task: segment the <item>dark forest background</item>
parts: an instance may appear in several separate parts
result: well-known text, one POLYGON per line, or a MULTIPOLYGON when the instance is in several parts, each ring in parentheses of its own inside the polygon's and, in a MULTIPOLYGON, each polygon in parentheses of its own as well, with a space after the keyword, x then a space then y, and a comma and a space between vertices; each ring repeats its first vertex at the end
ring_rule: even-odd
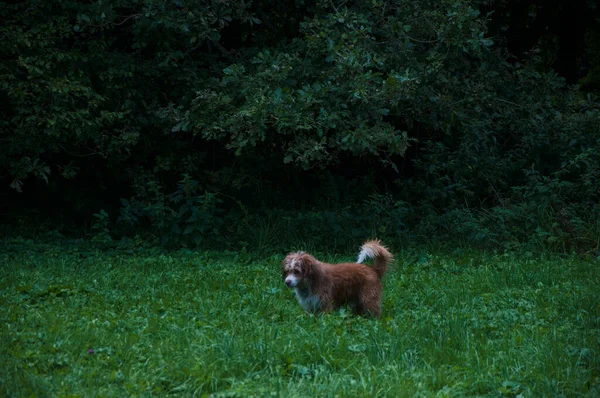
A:
POLYGON ((600 246, 600 14, 597 1, 418 1, 410 0, 332 1, 155 0, 84 2, 86 1, 5 1, 0 8, 0 209, 4 234, 40 236, 47 233, 89 237, 107 243, 142 237, 170 247, 210 245, 239 249, 245 247, 288 247, 300 241, 322 246, 353 244, 370 235, 390 240, 454 242, 493 249, 526 245, 564 251, 597 252, 600 246))

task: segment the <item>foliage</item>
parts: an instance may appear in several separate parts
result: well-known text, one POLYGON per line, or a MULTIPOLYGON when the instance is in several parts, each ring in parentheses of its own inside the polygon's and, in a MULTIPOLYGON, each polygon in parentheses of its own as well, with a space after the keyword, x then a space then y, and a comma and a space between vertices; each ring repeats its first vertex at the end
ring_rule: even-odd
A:
MULTIPOLYGON (((348 241, 371 234, 397 239, 442 237, 463 239, 487 247, 504 247, 530 240, 564 250, 598 250, 596 215, 600 201, 600 103, 594 87, 595 65, 591 65, 579 87, 569 85, 550 68, 552 36, 538 37, 525 58, 513 63, 500 25, 511 24, 513 2, 455 1, 344 1, 246 2, 238 0, 111 1, 99 3, 34 0, 7 4, 0 10, 2 46, 0 69, 0 157, 3 191, 11 207, 2 212, 22 219, 36 213, 32 224, 85 225, 100 214, 102 240, 143 233, 157 235, 165 245, 195 245, 229 234, 248 244, 273 241, 274 231, 295 238, 348 241)), ((585 24, 585 59, 597 60, 597 28, 592 19, 585 24)), ((555 8, 534 4, 529 16, 537 21, 555 8)))
POLYGON ((0 32, 6 45, 2 47, 1 88, 7 107, 3 109, 3 129, 4 141, 0 162, 13 179, 11 185, 21 191, 25 179, 31 175, 44 179, 72 178, 91 162, 116 171, 129 161, 155 159, 158 169, 168 167, 164 154, 181 144, 167 141, 168 122, 160 115, 175 102, 190 94, 185 91, 192 85, 196 74, 216 57, 209 54, 200 63, 196 53, 219 40, 219 33, 234 17, 244 23, 253 21, 242 1, 201 2, 184 0, 167 3, 160 1, 113 1, 88 4, 74 1, 20 2, 2 7, 1 16, 4 22, 0 32), (166 151, 160 150, 166 141, 166 151))
POLYGON ((94 214, 95 219, 96 219, 91 228, 95 231, 95 235, 92 239, 92 242, 101 243, 108 243, 112 241, 110 234, 110 228, 109 230, 110 220, 109 215, 102 209, 99 213, 94 214))
MULTIPOLYGON (((597 262, 570 257, 534 256, 523 251, 499 256, 469 250, 444 253, 423 249, 395 251, 398 261, 384 281, 383 318, 376 321, 354 317, 342 310, 322 317, 305 314, 279 278, 280 255, 262 257, 236 252, 181 252, 157 253, 145 248, 134 255, 100 252, 76 244, 42 245, 13 240, 4 242, 0 270, 0 328, 4 343, 0 345, 0 394, 4 396, 25 395, 188 395, 267 396, 272 393, 284 396, 468 396, 597 395, 600 388, 600 365, 597 353, 599 330, 597 288, 600 276, 597 262)), ((319 257, 328 261, 348 260, 356 253, 348 251, 342 258, 318 252, 319 257)))
POLYGON ((118 221, 131 227, 139 227, 147 224, 146 230, 162 238, 162 244, 178 244, 187 245, 191 244, 198 245, 205 235, 218 235, 219 227, 222 222, 218 205, 221 201, 216 195, 209 192, 202 194, 198 193, 199 185, 188 175, 184 175, 183 179, 179 182, 176 190, 166 196, 158 184, 151 184, 148 188, 150 196, 150 200, 141 200, 137 198, 123 199, 123 204, 118 221))

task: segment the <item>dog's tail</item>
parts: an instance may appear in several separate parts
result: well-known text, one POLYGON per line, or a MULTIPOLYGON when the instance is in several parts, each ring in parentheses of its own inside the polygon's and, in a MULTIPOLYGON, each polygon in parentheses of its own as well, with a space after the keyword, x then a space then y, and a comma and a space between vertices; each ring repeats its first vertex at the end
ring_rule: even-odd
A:
POLYGON ((362 263, 367 258, 373 259, 374 261, 372 266, 380 279, 381 279, 387 270, 388 266, 393 260, 393 255, 381 244, 379 240, 371 240, 365 242, 361 247, 360 252, 358 256, 357 263, 362 263))

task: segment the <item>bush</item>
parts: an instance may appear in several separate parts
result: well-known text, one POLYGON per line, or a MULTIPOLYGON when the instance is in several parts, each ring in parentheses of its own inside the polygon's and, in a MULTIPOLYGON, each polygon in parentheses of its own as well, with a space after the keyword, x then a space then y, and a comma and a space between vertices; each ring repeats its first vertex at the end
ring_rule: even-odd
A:
MULTIPOLYGON (((244 241, 274 242, 272 236, 349 241, 367 235, 386 235, 395 239, 444 237, 486 246, 533 239, 556 248, 589 247, 598 224, 587 215, 597 214, 600 201, 600 105, 593 87, 595 68, 589 68, 581 90, 553 72, 548 62, 553 56, 551 37, 541 37, 526 59, 513 63, 501 34, 493 35, 488 28, 510 18, 509 5, 477 1, 410 1, 334 2, 329 1, 265 2, 183 0, 165 3, 157 0, 115 1, 98 3, 26 1, 7 5, 0 10, 0 34, 6 44, 0 50, 1 147, 4 190, 11 215, 53 218, 50 224, 86 224, 101 207, 108 214, 121 214, 109 231, 114 238, 144 230, 171 245, 197 245, 230 232, 244 241)), ((597 59, 595 25, 587 24, 585 59, 597 59)), ((107 216, 97 212, 100 232, 107 239, 107 216)), ((527 17, 538 18, 537 5, 527 17)))
POLYGON ((160 237, 161 243, 167 245, 199 245, 207 235, 219 235, 219 228, 223 222, 222 213, 218 206, 221 201, 215 194, 208 192, 198 193, 198 183, 185 174, 178 184, 176 190, 170 194, 165 195, 157 184, 153 184, 149 187, 149 191, 152 196, 145 200, 141 198, 122 199, 122 206, 118 222, 126 227, 121 230, 137 231, 141 229, 154 235, 160 237))

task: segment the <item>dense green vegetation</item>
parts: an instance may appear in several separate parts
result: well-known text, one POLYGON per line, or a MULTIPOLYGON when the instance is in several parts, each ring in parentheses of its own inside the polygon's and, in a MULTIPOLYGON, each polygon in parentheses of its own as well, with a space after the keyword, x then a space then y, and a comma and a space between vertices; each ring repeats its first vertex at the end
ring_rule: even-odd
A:
POLYGON ((34 0, 6 3, 0 9, 0 58, 0 149, 2 213, 7 234, 39 232, 85 233, 93 223, 105 240, 142 235, 172 247, 215 244, 268 245, 274 240, 288 247, 299 238, 351 243, 373 234, 393 240, 456 239, 485 247, 512 247, 527 244, 564 251, 598 251, 600 231, 600 109, 598 94, 600 60, 598 6, 593 0, 558 3, 505 1, 240 1, 153 0, 88 2, 34 0))
POLYGON ((98 0, 3 1, 0 16, 0 396, 162 396, 166 394, 232 396, 600 396, 600 100, 600 7, 595 0, 548 2, 541 0, 294 0, 98 0), (304 314, 279 278, 279 263, 287 250, 307 249, 324 260, 351 260, 364 238, 381 237, 397 256, 393 271, 386 277, 382 319, 372 320, 352 316, 344 309, 322 317, 304 314))
MULTIPOLYGON (((306 397, 321 396, 367 397, 462 396, 598 396, 600 392, 600 304, 597 291, 600 280, 600 263, 572 256, 540 255, 524 252, 503 255, 467 250, 442 253, 433 248, 403 250, 393 247, 398 259, 385 281, 382 319, 375 320, 356 317, 342 310, 321 317, 305 314, 280 279, 281 253, 267 257, 231 252, 162 252, 156 248, 138 248, 135 254, 117 251, 103 253, 82 245, 42 245, 15 239, 2 245, 0 276, 0 396, 122 396, 207 395, 235 397, 264 396, 306 397)), ((355 253, 342 256, 318 252, 319 257, 331 261, 349 261, 355 253)))

